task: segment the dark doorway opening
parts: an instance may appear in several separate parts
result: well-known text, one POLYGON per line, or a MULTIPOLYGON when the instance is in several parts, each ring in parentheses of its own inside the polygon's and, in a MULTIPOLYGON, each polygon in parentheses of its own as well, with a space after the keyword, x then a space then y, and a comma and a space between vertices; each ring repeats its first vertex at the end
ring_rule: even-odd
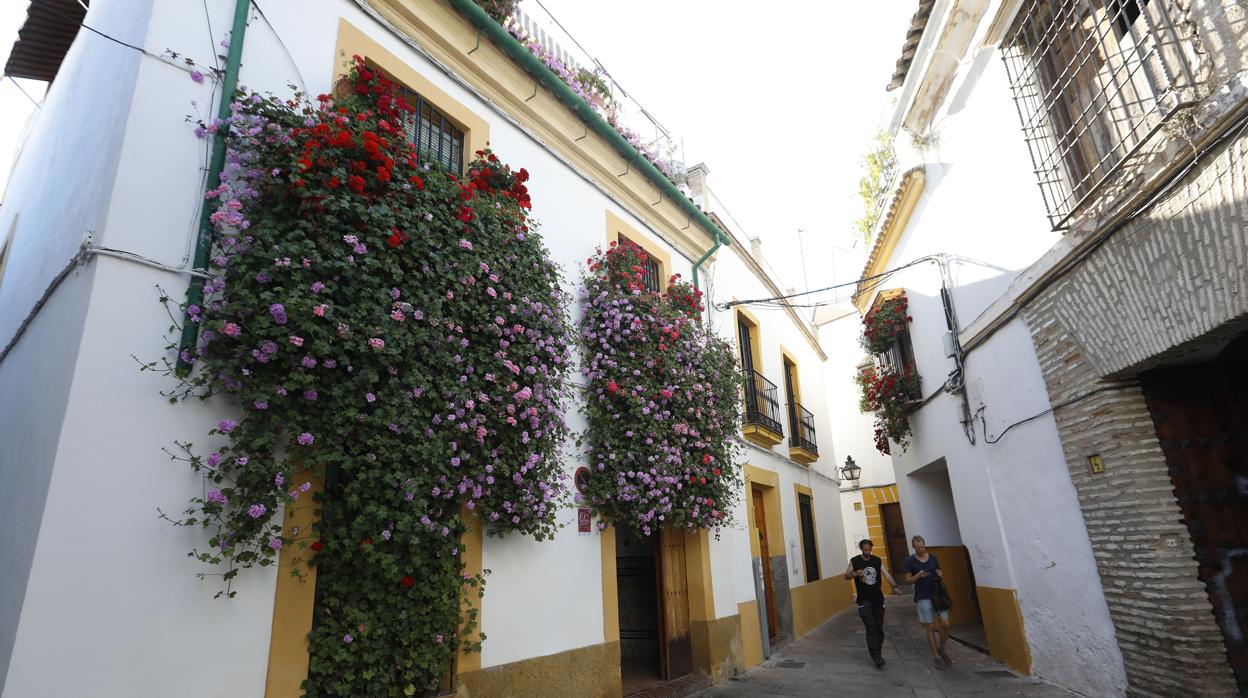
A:
POLYGON ((621 674, 624 696, 637 693, 690 673, 693 668, 684 536, 682 531, 661 530, 657 535, 646 537, 631 533, 619 526, 616 531, 618 609, 621 647, 621 674))
POLYGON ((654 539, 630 534, 624 527, 616 527, 618 608, 620 632, 621 671, 624 695, 634 693, 661 682, 662 676, 659 642, 660 628, 656 545, 654 539))
POLYGON ((1248 696, 1248 549, 1248 335, 1242 335, 1210 363, 1161 369, 1142 374, 1141 381, 1180 509, 1194 547, 1198 577, 1204 584, 1242 695, 1248 696))
POLYGON ((899 576, 906 572, 906 560, 909 554, 909 543, 904 525, 900 503, 885 503, 879 505, 887 550, 889 568, 895 579, 904 579, 899 576))

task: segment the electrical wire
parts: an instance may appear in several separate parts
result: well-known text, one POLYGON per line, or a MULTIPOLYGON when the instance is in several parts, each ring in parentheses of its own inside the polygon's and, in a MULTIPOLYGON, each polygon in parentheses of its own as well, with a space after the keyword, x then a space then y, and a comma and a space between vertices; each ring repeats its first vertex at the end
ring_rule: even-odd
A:
POLYGON ((306 96, 308 93, 306 83, 297 63, 289 49, 271 22, 267 17, 256 0, 252 0, 251 5, 257 12, 259 16, 267 26, 281 47, 292 67, 300 83, 300 87, 306 96))
POLYGON ((1120 390, 1139 387, 1140 383, 1132 383, 1103 386, 1092 390, 1075 397, 1058 403, 1045 410, 1024 419, 1015 422, 1009 425, 994 438, 988 437, 985 414, 987 408, 981 407, 978 411, 978 416, 983 429, 985 443, 996 444, 1013 428, 1035 420, 1068 406, 1075 404, 1100 393, 1113 390, 1120 390))
POLYGON ((48 301, 55 291, 77 266, 85 262, 88 256, 85 246, 76 253, 52 280, 19 325, 12 337, 0 353, 0 365, 4 361, 25 333, 36 316, 48 301))
POLYGON ((155 56, 143 48, 126 42, 104 33, 92 27, 61 12, 47 3, 32 3, 29 8, 43 10, 54 14, 64 21, 78 26, 120 45, 137 51, 144 55, 151 56, 155 56))
POLYGON ((136 253, 132 252, 99 246, 88 246, 84 249, 88 256, 97 255, 108 256, 171 272, 207 279, 214 278, 209 274, 183 266, 179 267, 165 264, 136 253))
POLYGON ((37 101, 11 76, 6 76, 31 102, 37 109, 41 109, 41 104, 37 101))
MULTIPOLYGON (((857 285, 864 282, 888 277, 904 269, 923 263, 936 260, 937 256, 925 256, 912 261, 906 264, 885 271, 878 274, 863 277, 856 280, 832 285, 816 289, 773 297, 726 302, 715 305, 720 310, 726 310, 739 305, 749 305, 771 303, 845 287, 857 285)), ((817 307, 817 304, 806 305, 786 304, 792 307, 817 307)))

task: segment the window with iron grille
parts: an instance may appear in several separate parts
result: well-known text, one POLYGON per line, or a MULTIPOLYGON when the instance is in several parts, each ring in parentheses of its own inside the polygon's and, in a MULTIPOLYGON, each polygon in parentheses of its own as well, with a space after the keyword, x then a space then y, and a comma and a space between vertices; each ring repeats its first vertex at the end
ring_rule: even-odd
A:
MULTIPOLYGON (((881 366, 889 369, 897 375, 903 375, 916 372, 915 356, 909 326, 898 334, 893 345, 884 353, 880 355, 879 361, 881 366)), ((914 384, 921 391, 917 394, 905 394, 907 400, 922 400, 921 389, 921 382, 916 374, 914 384)))
POLYGON ((405 96, 413 108, 404 123, 405 134, 416 147, 419 158, 424 162, 438 163, 449 172, 459 174, 464 170, 464 132, 453 122, 415 91, 405 91, 405 96))
MULTIPOLYGON (((646 252, 647 259, 644 263, 645 274, 644 272, 643 285, 645 290, 657 293, 660 291, 660 266, 654 255, 646 252)), ((640 245, 621 234, 618 236, 620 243, 629 242, 635 245, 644 252, 646 251, 640 245)))
POLYGON ((821 578, 819 566, 812 500, 810 495, 799 491, 798 495, 799 520, 802 541, 806 583, 817 581, 821 578))
POLYGON ((1191 71, 1190 46, 1181 39, 1174 18, 1180 16, 1173 0, 1026 0, 1001 46, 1014 98, 1051 223, 1055 229, 1064 228, 1079 207, 1097 195, 1129 158, 1150 142, 1166 120, 1188 101, 1195 79, 1191 71))

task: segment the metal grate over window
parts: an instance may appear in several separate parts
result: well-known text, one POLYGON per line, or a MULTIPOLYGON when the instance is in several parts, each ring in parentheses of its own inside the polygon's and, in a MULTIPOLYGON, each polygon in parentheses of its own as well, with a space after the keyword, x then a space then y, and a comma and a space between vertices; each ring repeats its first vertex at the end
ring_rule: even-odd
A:
POLYGON ((1187 46, 1174 17, 1182 17, 1173 0, 1026 0, 1001 47, 1023 130, 1053 228, 1064 228, 1077 210, 1099 192, 1127 160, 1147 144, 1170 116, 1186 103, 1184 97, 1195 83, 1187 46))
POLYGON ((409 115, 404 125, 406 135, 416 147, 418 155, 422 161, 438 163, 448 171, 455 174, 462 174, 464 167, 464 132, 442 113, 414 91, 405 91, 405 96, 414 109, 409 115))

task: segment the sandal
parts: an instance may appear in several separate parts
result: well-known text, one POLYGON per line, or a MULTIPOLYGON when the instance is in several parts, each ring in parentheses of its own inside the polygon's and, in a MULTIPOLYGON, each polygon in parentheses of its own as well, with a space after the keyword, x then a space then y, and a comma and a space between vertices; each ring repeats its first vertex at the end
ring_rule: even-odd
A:
POLYGON ((943 648, 937 649, 937 651, 941 659, 943 659, 947 667, 951 667, 954 663, 950 656, 946 652, 943 648))
POLYGON ((945 662, 939 657, 934 658, 934 662, 936 669, 943 671, 949 669, 945 662))

